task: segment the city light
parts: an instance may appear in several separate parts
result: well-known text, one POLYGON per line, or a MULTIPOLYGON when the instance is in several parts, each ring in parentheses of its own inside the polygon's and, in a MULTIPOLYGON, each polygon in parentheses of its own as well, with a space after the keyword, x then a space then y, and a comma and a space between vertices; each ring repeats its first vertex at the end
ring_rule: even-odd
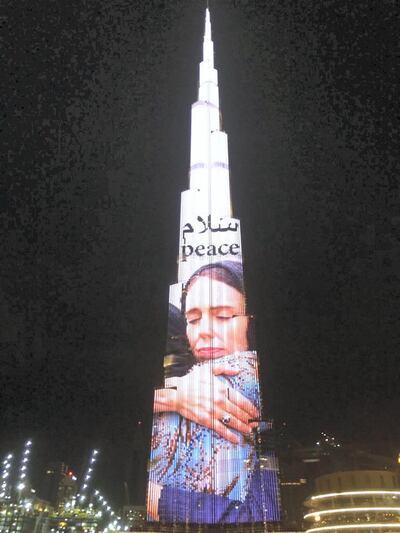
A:
POLYGON ((305 518, 315 517, 330 514, 340 513, 357 512, 375 512, 384 511, 391 512, 395 511, 396 512, 400 512, 400 507, 392 507, 388 506, 382 507, 369 507, 365 506, 365 507, 341 508, 336 509, 322 510, 306 514, 304 517, 305 518))
POLYGON ((335 497, 340 496, 349 496, 368 495, 372 495, 376 494, 383 495, 387 495, 400 496, 400 491, 380 490, 365 490, 361 491, 356 491, 340 492, 330 493, 317 495, 311 497, 312 500, 335 497))
POLYGON ((319 438, 321 439, 316 442, 316 446, 320 446, 322 445, 329 446, 334 448, 338 448, 342 446, 341 445, 333 436, 330 436, 324 432, 321 432, 321 437, 319 438))
POLYGON ((32 444, 32 440, 29 439, 25 442, 18 472, 17 484, 16 487, 20 494, 27 486, 27 472, 29 464, 29 459, 31 452, 32 444))
POLYGON ((77 496, 79 502, 83 503, 87 498, 88 489, 93 476, 94 465, 97 460, 97 456, 100 451, 96 449, 93 449, 90 455, 87 469, 83 477, 83 482, 80 491, 77 496))
POLYGON ((9 478, 12 466, 12 462, 13 455, 10 453, 8 453, 2 463, 1 477, 0 494, 0 498, 4 498, 6 499, 10 497, 10 485, 8 480, 9 478))
POLYGON ((319 527, 306 530, 306 533, 313 533, 319 531, 346 530, 344 529, 364 529, 366 532, 370 529, 378 529, 383 528, 386 530, 390 530, 390 528, 400 528, 400 523, 366 523, 362 524, 356 524, 336 525, 319 527))
MULTIPOLYGON (((50 521, 47 531, 51 531, 55 533, 63 533, 67 530, 73 532, 81 529, 87 533, 103 532, 106 525, 109 532, 128 531, 129 528, 113 510, 110 504, 98 489, 92 491, 89 486, 94 472, 94 465, 98 458, 99 450, 93 450, 90 455, 86 471, 82 477, 82 490, 80 494, 68 494, 68 501, 64 500, 57 510, 54 506, 41 501, 35 498, 35 489, 31 488, 29 479, 30 461, 32 454, 32 440, 27 440, 24 445, 19 459, 20 463, 16 469, 15 480, 12 470, 12 462, 15 455, 11 453, 5 454, 0 464, 0 498, 1 502, 0 517, 0 531, 20 531, 20 523, 24 524, 25 519, 30 521, 34 516, 38 520, 37 525, 42 521, 50 521), (75 509, 77 501, 82 504, 79 509, 75 509)), ((66 470, 69 479, 76 480, 72 470, 66 470)), ((38 531, 42 530, 40 525, 38 531)))
MULTIPOLYGON (((398 525, 394 527, 400 527, 400 490, 383 490, 373 489, 371 490, 357 490, 316 495, 309 498, 305 505, 312 508, 303 518, 310 521, 308 533, 313 532, 343 530, 350 528, 360 529, 365 527, 365 530, 382 528, 386 531, 391 530, 391 521, 398 520, 398 525)), ((394 486, 396 478, 392 479, 394 486)), ((365 473, 362 479, 366 478, 365 473)))
POLYGON ((122 520, 120 516, 115 516, 115 512, 112 509, 105 497, 101 494, 99 490, 94 490, 93 495, 98 504, 99 504, 108 515, 111 520, 107 527, 104 531, 109 530, 128 530, 121 521, 122 520))

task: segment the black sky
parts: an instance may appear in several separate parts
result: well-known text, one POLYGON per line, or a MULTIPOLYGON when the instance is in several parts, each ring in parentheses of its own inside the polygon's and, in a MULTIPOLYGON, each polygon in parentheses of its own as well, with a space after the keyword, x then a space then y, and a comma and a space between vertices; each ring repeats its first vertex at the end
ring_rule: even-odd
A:
MULTIPOLYGON (((190 107, 196 98, 205 2, 191 0, 27 1, 3 1, 1 19, 3 120, 1 130, 2 210, 1 312, 0 453, 33 435, 39 461, 62 459, 78 468, 91 446, 103 448, 98 480, 120 501, 122 481, 133 474, 131 449, 138 421, 142 419, 147 447, 153 386, 160 383, 166 329, 168 285, 175 281, 180 193, 188 184, 190 107)), ((224 126, 229 136, 232 196, 235 215, 241 217, 249 304, 256 315, 265 404, 269 415, 287 422, 294 437, 312 443, 322 429, 346 442, 355 440, 388 453, 399 448, 400 240, 398 129, 399 10, 395 1, 215 0, 210 2, 224 126)))

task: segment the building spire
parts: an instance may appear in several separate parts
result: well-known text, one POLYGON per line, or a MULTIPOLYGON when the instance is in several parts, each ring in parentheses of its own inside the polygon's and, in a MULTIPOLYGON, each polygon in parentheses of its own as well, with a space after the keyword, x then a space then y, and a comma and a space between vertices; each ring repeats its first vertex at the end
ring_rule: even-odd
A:
POLYGON ((211 40, 211 29, 210 12, 208 6, 208 4, 206 9, 205 24, 205 31, 204 40, 211 40))
POLYGON ((214 48, 212 38, 211 29, 210 12, 208 8, 206 8, 205 19, 205 24, 203 44, 203 59, 200 65, 199 96, 199 100, 211 102, 218 107, 219 105, 217 92, 218 92, 217 70, 214 67, 214 48))
POLYGON ((203 45, 203 62, 207 63, 210 68, 213 68, 214 64, 214 54, 212 37, 211 30, 210 10, 207 7, 205 17, 205 25, 203 45))

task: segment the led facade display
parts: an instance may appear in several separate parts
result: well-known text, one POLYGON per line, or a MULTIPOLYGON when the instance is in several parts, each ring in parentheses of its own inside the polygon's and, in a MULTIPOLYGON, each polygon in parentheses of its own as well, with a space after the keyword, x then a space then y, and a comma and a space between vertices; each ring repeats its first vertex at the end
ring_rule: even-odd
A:
POLYGON ((240 221, 232 217, 229 182, 228 146, 226 133, 220 130, 220 118, 217 73, 213 63, 213 46, 209 13, 207 9, 202 61, 200 65, 199 99, 192 107, 190 172, 189 190, 182 192, 178 268, 178 282, 170 287, 167 342, 164 363, 165 376, 164 387, 155 391, 147 506, 148 520, 172 523, 226 523, 279 521, 277 469, 273 452, 260 453, 257 447, 257 433, 262 417, 258 373, 258 364, 254 341, 254 321, 247 308, 245 296, 240 229, 240 221))

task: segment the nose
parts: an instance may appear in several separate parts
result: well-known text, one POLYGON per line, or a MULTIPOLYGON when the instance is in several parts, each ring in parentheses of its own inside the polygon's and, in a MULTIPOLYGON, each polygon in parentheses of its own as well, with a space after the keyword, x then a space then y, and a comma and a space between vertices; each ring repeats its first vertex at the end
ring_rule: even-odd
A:
POLYGON ((198 333, 199 337, 205 338, 209 338, 214 336, 213 320, 213 317, 208 313, 203 313, 203 314, 199 322, 199 328, 198 333))

